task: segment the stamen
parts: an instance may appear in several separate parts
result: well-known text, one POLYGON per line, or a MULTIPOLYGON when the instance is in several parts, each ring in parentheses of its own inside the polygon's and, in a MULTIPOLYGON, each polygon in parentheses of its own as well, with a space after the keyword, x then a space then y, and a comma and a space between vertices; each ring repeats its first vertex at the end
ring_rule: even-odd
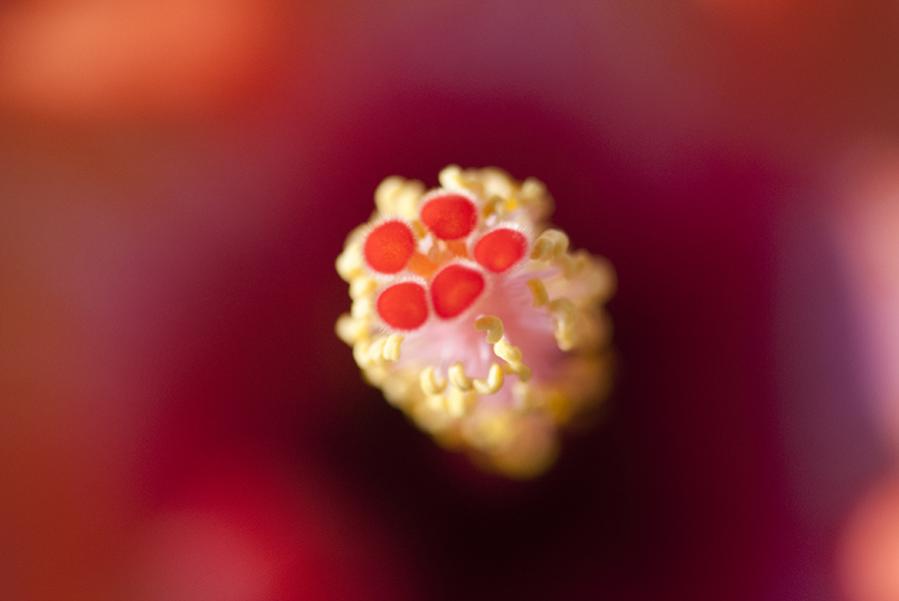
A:
POLYGON ((542 281, 538 279, 530 279, 527 283, 532 295, 533 303, 533 307, 540 307, 548 303, 549 301, 548 293, 542 281))
POLYGON ((421 220, 438 239, 445 240, 457 240, 465 237, 472 232, 477 222, 477 207, 468 197, 458 194, 449 193, 444 195, 437 196, 425 202, 420 211, 421 220))
POLYGON ((465 374, 464 367, 461 363, 457 363, 449 367, 448 372, 448 378, 457 388, 463 391, 467 391, 473 388, 472 380, 465 374))
POLYGON ((566 253, 570 241, 565 233, 558 230, 552 229, 547 229, 538 237, 533 246, 531 253, 531 258, 540 261, 548 261, 566 253))
POLYGON ((474 248, 474 257, 478 263, 493 273, 501 273, 520 261, 526 255, 527 247, 527 238, 519 231, 509 228, 498 228, 486 234, 478 240, 474 248))
POLYGON ((462 265, 454 264, 445 268, 436 275, 432 281, 430 287, 431 297, 435 312, 440 317, 446 319, 456 317, 470 307, 481 294, 485 287, 484 276, 474 269, 462 265))
POLYGON ((504 372, 501 366, 494 362, 489 369, 487 377, 483 380, 475 379, 473 382, 475 388, 481 395, 494 394, 500 390, 503 386, 504 380, 504 372))
POLYGON ((424 324, 428 316, 428 309, 426 292, 423 286, 414 282, 402 282, 391 286, 382 291, 377 300, 376 305, 378 314, 386 324, 399 330, 415 330, 424 324))
POLYGON ((505 336, 505 329, 501 319, 493 315, 482 315, 475 320, 475 328, 484 332, 487 343, 493 345, 494 354, 506 362, 510 372, 518 375, 520 381, 525 382, 531 377, 531 369, 523 362, 522 351, 517 347, 512 345, 505 336))
POLYGON ((433 366, 428 366, 421 371, 419 376, 421 388, 427 396, 435 396, 443 393, 447 386, 447 380, 442 380, 437 376, 436 371, 433 366))
POLYGON ((520 183, 501 170, 449 167, 439 174, 442 188, 426 193, 422 182, 389 177, 376 191, 377 209, 369 222, 352 230, 335 267, 349 286, 350 308, 335 325, 338 336, 353 347, 353 357, 369 383, 381 388, 390 403, 403 411, 442 444, 466 449, 478 462, 515 477, 534 476, 548 467, 556 454, 559 428, 591 408, 607 392, 611 362, 608 315, 601 307, 614 290, 614 273, 608 263, 583 251, 570 251, 568 237, 560 230, 546 229, 552 200, 542 184, 532 178, 520 183))
POLYGON ((368 265, 376 271, 386 274, 398 273, 407 265, 415 250, 415 239, 411 230, 406 224, 400 221, 387 221, 374 228, 366 239, 363 250, 364 257, 368 265))

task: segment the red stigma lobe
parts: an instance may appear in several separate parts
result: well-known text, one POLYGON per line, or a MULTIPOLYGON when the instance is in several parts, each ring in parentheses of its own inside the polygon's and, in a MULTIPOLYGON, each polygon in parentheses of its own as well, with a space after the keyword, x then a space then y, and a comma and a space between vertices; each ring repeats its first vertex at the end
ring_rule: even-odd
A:
POLYGON ((470 307, 481 294, 485 287, 485 281, 483 275, 474 269, 460 265, 450 265, 438 273, 431 282, 430 289, 431 297, 435 312, 440 317, 446 319, 456 317, 470 307))
POLYGON ((415 241, 412 231, 405 223, 398 221, 388 221, 376 227, 369 233, 364 245, 363 252, 366 263, 374 270, 381 273, 390 274, 400 272, 407 264, 415 251, 415 241))
POLYGON ((508 269, 522 259, 526 252, 528 243, 526 237, 519 231, 508 228, 499 228, 486 234, 478 240, 473 250, 474 257, 479 264, 489 271, 495 273, 500 273, 508 269))
POLYGON ((438 239, 445 240, 456 240, 465 237, 473 231, 477 221, 477 210, 475 204, 467 197, 457 194, 448 194, 429 199, 420 210, 421 220, 438 239))
POLYGON ((422 285, 412 282, 402 282, 386 288, 379 296, 376 303, 376 307, 378 314, 387 325, 399 330, 413 330, 422 326, 428 318, 428 310, 426 292, 422 285))

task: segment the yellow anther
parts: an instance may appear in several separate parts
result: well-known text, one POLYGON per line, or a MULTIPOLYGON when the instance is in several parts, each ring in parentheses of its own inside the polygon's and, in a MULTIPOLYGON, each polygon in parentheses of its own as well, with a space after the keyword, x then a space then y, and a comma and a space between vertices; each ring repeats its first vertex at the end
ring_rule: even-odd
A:
POLYGON ((495 344, 500 341, 504 334, 504 328, 502 322, 498 317, 489 315, 479 316, 475 321, 475 325, 476 329, 486 332, 486 341, 490 344, 495 344))
POLYGON ((522 354, 520 349, 510 344, 508 340, 502 339, 494 345, 494 352, 501 358, 511 364, 515 364, 520 362, 522 358, 522 354))
POLYGON ((555 333, 555 337, 561 350, 569 350, 573 348, 576 342, 577 337, 575 327, 577 311, 576 306, 568 299, 563 297, 551 301, 549 305, 549 309, 556 321, 555 333))
POLYGON ((375 203, 379 213, 386 216, 397 216, 410 219, 416 217, 419 201, 424 192, 424 186, 421 182, 414 180, 407 180, 403 178, 394 176, 386 179, 377 187, 375 194, 375 203))
POLYGON ((560 391, 550 391, 545 395, 544 404, 546 409, 557 423, 566 423, 570 418, 573 410, 572 403, 569 397, 560 391))
POLYGON ((441 394, 437 394, 433 395, 429 395, 425 400, 425 406, 431 411, 437 414, 441 414, 445 413, 445 397, 441 394))
POLYGON ((560 319, 568 321, 573 321, 576 309, 572 301, 564 296, 550 301, 549 306, 550 311, 560 319))
POLYGON ((445 380, 440 380, 437 375, 434 368, 429 366, 423 369, 420 373, 420 384, 423 391, 429 397, 440 394, 446 389, 447 383, 445 380))
POLYGON ((508 363, 508 373, 515 373, 523 381, 527 380, 531 373, 530 369, 522 363, 522 354, 520 349, 512 345, 504 336, 504 327, 501 319, 491 315, 479 316, 475 321, 475 328, 486 333, 486 341, 493 346, 493 353, 508 363))
POLYGON ((386 345, 387 337, 382 336, 375 339, 370 346, 367 354, 370 362, 375 363, 382 361, 384 354, 384 349, 386 345))
POLYGON ((583 251, 579 251, 572 256, 571 267, 572 275, 577 275, 581 273, 590 266, 593 261, 589 254, 583 251))
POLYGON ((335 265, 338 273, 343 280, 348 281, 364 272, 364 262, 360 245, 350 245, 339 255, 335 265))
POLYGON ((543 236, 539 236, 534 242, 532 250, 530 255, 532 259, 541 261, 549 259, 553 248, 552 242, 543 236))
POLYGON ((547 261, 555 258, 563 254, 567 251, 569 243, 568 236, 559 230, 549 229, 540 234, 534 243, 530 258, 541 261, 547 261))
POLYGON ((395 333, 387 336, 382 352, 382 358, 387 361, 397 361, 400 357, 401 346, 404 339, 403 335, 395 333))
POLYGON ((533 304, 536 308, 547 304, 549 300, 547 291, 542 281, 538 279, 530 279, 527 283, 532 295, 533 300, 533 304))
POLYGON ((465 374, 463 365, 461 363, 457 363, 448 368, 448 380, 457 388, 464 391, 467 391, 471 389, 473 385, 471 379, 465 374))
POLYGON ((493 363, 488 372, 487 378, 483 380, 477 379, 473 381, 474 387, 479 394, 493 394, 497 392, 502 388, 504 381, 504 373, 502 368, 498 363, 493 363))
POLYGON ((350 281, 349 293, 351 298, 355 299, 373 294, 377 288, 377 283, 373 278, 366 276, 358 276, 350 281))
POLYGON ((477 448, 487 451, 501 446, 508 441, 513 432, 510 415, 506 412, 481 414, 478 419, 467 424, 463 434, 470 444, 477 448))
POLYGON ((558 254, 566 253, 569 247, 569 239, 566 233, 559 230, 548 230, 548 233, 551 235, 554 242, 555 252, 558 256, 558 254))
POLYGON ((361 341, 353 346, 353 356, 358 366, 364 370, 369 366, 370 362, 368 356, 369 343, 366 341, 361 341))
POLYGON ((382 385, 385 396, 390 403, 399 407, 407 407, 415 396, 410 394, 410 390, 414 382, 404 378, 386 378, 382 385))
POLYGON ((563 276, 568 279, 573 278, 577 272, 577 263, 571 255, 566 253, 562 253, 557 256, 554 261, 555 263, 562 271, 563 276))
POLYGON ((521 382, 527 382, 531 378, 532 372, 530 368, 526 364, 519 362, 515 368, 515 372, 521 382))
POLYGON ((534 388, 526 383, 518 382, 514 386, 512 390, 514 404, 513 407, 517 412, 523 413, 534 409, 537 405, 540 396, 534 388))
POLYGON ((441 170, 438 176, 438 180, 442 187, 447 188, 457 188, 462 187, 462 169, 457 165, 450 165, 441 170))
POLYGON ((598 287, 597 294, 598 300, 607 300, 614 292, 617 286, 617 278, 616 273, 610 262, 606 259, 602 258, 593 258, 588 256, 587 258, 589 263, 594 266, 598 283, 598 287))
POLYGON ((544 196, 546 193, 546 187, 542 182, 533 177, 529 177, 523 181, 520 187, 523 196, 528 197, 535 197, 544 196))
POLYGON ((464 415, 468 408, 465 393, 457 390, 451 390, 445 399, 445 409, 451 418, 458 418, 464 415))
POLYGON ((343 314, 336 323, 335 330, 339 338, 348 344, 353 344, 367 334, 368 323, 363 319, 357 319, 348 314, 343 314))
POLYGON ((374 317, 375 312, 374 301, 372 297, 364 296, 354 299, 351 308, 351 314, 354 318, 361 319, 374 317))

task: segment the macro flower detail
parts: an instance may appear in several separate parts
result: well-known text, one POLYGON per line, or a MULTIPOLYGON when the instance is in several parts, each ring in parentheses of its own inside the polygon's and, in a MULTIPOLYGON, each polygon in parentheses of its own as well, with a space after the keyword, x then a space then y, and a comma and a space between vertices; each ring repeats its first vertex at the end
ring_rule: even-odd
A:
POLYGON ((423 183, 391 176, 375 192, 376 211, 369 221, 351 232, 336 265, 339 274, 348 284, 353 307, 337 321, 337 335, 353 348, 353 356, 368 381, 383 390, 385 397, 445 447, 465 449, 479 464, 513 477, 537 476, 550 466, 557 455, 561 428, 592 413, 610 386, 610 323, 602 305, 614 292, 615 276, 609 263, 584 251, 570 251, 568 236, 546 223, 553 203, 543 184, 532 178, 519 182, 495 168, 464 170, 452 165, 439 174, 440 187, 426 192, 423 183))

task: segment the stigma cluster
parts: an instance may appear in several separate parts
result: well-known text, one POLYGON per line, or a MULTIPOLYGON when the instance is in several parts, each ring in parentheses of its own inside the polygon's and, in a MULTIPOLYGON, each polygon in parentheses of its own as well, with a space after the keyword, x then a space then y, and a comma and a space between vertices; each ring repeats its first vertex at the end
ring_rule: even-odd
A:
POLYGON ((614 291, 614 273, 608 262, 583 251, 571 252, 566 234, 546 224, 553 203, 544 186, 533 178, 520 183, 499 169, 463 170, 453 165, 440 172, 438 189, 426 190, 423 183, 391 176, 375 190, 376 209, 369 221, 352 231, 337 262, 337 272, 348 282, 352 306, 337 322, 337 334, 353 348, 353 356, 368 381, 383 390, 385 397, 444 446, 466 450, 479 465, 515 477, 534 477, 549 467, 557 455, 561 429, 573 420, 592 414, 609 386, 611 357, 609 346, 611 330, 603 305, 614 291))

